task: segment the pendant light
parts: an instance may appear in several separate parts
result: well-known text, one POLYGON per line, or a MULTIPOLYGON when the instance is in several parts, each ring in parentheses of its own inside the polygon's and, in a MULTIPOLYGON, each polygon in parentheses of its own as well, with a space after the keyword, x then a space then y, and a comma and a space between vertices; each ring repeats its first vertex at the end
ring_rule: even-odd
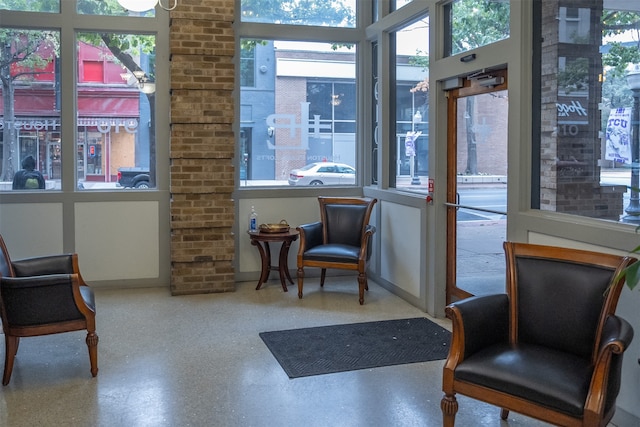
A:
POLYGON ((170 11, 176 8, 177 4, 177 0, 174 0, 173 6, 165 6, 162 4, 162 0, 118 0, 118 3, 124 8, 132 12, 144 12, 155 8, 156 4, 160 6, 164 10, 170 11))

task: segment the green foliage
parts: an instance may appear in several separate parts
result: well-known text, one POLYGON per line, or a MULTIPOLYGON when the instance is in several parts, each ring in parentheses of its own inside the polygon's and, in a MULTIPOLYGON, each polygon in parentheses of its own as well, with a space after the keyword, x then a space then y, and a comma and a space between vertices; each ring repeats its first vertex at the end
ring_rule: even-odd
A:
POLYGON ((4 84, 19 76, 11 76, 11 65, 15 64, 24 69, 38 70, 43 68, 59 54, 59 33, 52 31, 42 31, 4 28, 0 30, 0 41, 2 48, 0 48, 0 74, 4 84))
MULTIPOLYGON (((625 44, 615 41, 608 43, 609 51, 602 55, 603 66, 610 67, 610 73, 614 73, 614 77, 623 76, 628 65, 640 62, 640 41, 633 45, 625 44)), ((640 30, 640 13, 636 12, 625 12, 604 10, 601 21, 602 27, 602 37, 619 35, 629 31, 635 31, 636 35, 635 40, 639 40, 640 30)))
POLYGON ((571 59, 567 58, 566 64, 564 69, 558 72, 558 86, 568 94, 574 90, 585 90, 588 88, 589 66, 589 62, 587 58, 579 58, 571 59))
POLYGON ((59 12, 60 6, 60 0, 0 0, 0 10, 28 11, 35 12, 44 12, 55 13, 59 12))
POLYGON ((622 76, 625 74, 627 65, 640 62, 640 51, 637 46, 624 46, 619 42, 611 42, 609 45, 609 51, 602 55, 603 66, 611 67, 611 72, 622 76))
MULTIPOLYGON (((632 290, 635 288, 640 281, 640 262, 635 262, 637 263, 632 264, 622 271, 622 275, 625 277, 627 286, 632 290)), ((629 253, 640 256, 640 247, 639 245, 629 253)))
POLYGON ((451 21, 452 37, 452 54, 460 53, 507 38, 510 33, 510 7, 508 2, 499 2, 487 0, 463 0, 452 3, 452 17, 451 21))
POLYGON ((354 27, 356 18, 355 12, 341 0, 241 0, 241 8, 242 20, 250 22, 260 22, 297 25, 310 25, 344 27, 354 27))
POLYGON ((601 21, 603 30, 603 36, 609 36, 618 35, 630 30, 636 30, 640 29, 640 14, 637 12, 629 12, 613 10, 604 10, 601 21))
POLYGON ((428 69, 429 65, 429 57, 427 53, 418 49, 415 56, 410 57, 408 61, 410 65, 421 67, 423 71, 428 69))

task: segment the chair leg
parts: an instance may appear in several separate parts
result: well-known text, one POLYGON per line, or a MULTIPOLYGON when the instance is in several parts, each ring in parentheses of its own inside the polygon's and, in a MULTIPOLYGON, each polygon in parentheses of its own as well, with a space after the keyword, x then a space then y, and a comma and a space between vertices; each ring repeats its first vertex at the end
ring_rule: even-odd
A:
POLYGON ((361 273, 358 275, 359 293, 359 301, 360 305, 363 305, 364 301, 364 293, 365 289, 368 289, 367 278, 366 273, 361 273))
POLYGON ((6 386, 10 381, 11 376, 15 358, 19 344, 19 337, 5 335, 5 362, 3 378, 3 385, 6 386))
POLYGON ((99 338, 97 334, 93 331, 94 332, 88 332, 86 339, 86 343, 88 347, 91 369, 91 373, 93 377, 96 377, 98 373, 98 356, 97 349, 99 338))
POLYGON ((502 408, 501 411, 501 419, 506 421, 509 415, 509 410, 504 408, 502 408))
POLYGON ((326 275, 326 269, 322 268, 324 269, 321 269, 321 273, 320 286, 323 288, 326 275))
POLYGON ((304 272, 303 268, 298 268, 297 272, 298 282, 298 295, 299 299, 302 299, 303 295, 303 288, 304 272))
POLYGON ((445 394, 441 401, 441 408, 443 416, 443 427, 454 427, 455 423, 455 417, 458 410, 458 403, 454 393, 450 395, 445 394))

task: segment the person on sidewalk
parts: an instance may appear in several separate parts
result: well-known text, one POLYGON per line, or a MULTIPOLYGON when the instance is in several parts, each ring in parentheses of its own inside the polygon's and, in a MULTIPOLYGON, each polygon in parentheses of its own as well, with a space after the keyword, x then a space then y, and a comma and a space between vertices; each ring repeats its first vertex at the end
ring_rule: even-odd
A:
POLYGON ((12 188, 13 190, 32 189, 45 189, 45 180, 41 172, 35 170, 36 162, 33 156, 29 155, 23 159, 22 164, 23 169, 15 173, 12 188))

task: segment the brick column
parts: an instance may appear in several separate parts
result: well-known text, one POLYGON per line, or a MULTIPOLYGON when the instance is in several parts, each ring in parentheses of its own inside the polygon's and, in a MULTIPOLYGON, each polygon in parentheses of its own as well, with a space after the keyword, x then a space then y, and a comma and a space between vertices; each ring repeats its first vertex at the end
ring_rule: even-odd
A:
POLYGON ((232 233, 234 221, 234 204, 232 197, 234 186, 234 165, 235 140, 232 127, 234 119, 234 35, 232 26, 235 0, 219 0, 201 1, 179 0, 177 8, 171 12, 170 46, 171 54, 171 135, 170 150, 171 234, 171 291, 173 295, 230 291, 234 290, 234 237, 232 233))

